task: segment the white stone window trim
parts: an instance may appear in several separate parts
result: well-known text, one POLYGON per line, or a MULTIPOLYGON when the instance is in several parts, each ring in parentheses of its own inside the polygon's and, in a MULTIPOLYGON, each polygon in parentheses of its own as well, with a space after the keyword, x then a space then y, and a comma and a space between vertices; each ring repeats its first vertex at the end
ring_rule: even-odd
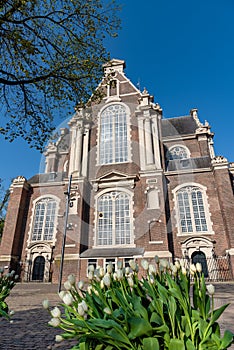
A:
POLYGON ((166 153, 166 160, 169 161, 171 160, 169 157, 170 153, 172 149, 178 147, 182 148, 186 151, 187 155, 187 157, 185 158, 178 158, 172 159, 174 160, 179 159, 184 160, 182 159, 187 159, 191 158, 191 153, 187 146, 186 146, 182 144, 173 144, 175 145, 171 145, 168 149, 166 153))
POLYGON ((118 164, 122 164, 127 163, 132 161, 132 150, 131 133, 130 120, 131 116, 131 112, 129 106, 124 103, 116 101, 115 102, 111 102, 102 107, 98 113, 98 121, 97 140, 97 150, 96 163, 98 166, 109 165, 118 164), (127 160, 123 162, 104 163, 101 163, 100 158, 100 153, 101 133, 101 116, 103 111, 113 105, 118 105, 123 106, 126 110, 126 117, 127 135, 127 139, 128 143, 127 152, 128 150, 127 160))
POLYGON ((122 247, 120 248, 129 247, 135 247, 134 238, 135 240, 134 231, 135 233, 134 220, 134 208, 133 210, 134 200, 133 202, 134 193, 126 188, 116 186, 112 188, 107 188, 103 190, 98 193, 97 194, 94 199, 94 206, 95 210, 94 217, 94 229, 93 242, 93 248, 97 248, 95 247, 102 248, 113 248, 122 247), (130 198, 129 202, 130 218, 130 244, 121 244, 103 245, 99 245, 98 242, 98 221, 99 217, 98 208, 98 201, 100 197, 106 194, 112 192, 117 192, 124 193, 128 194, 130 198))
POLYGON ((56 239, 56 235, 58 223, 58 215, 60 203, 60 199, 56 196, 51 194, 47 194, 36 198, 33 202, 33 204, 31 213, 29 229, 28 236, 27 244, 28 246, 32 243, 36 243, 45 242, 50 243, 53 245, 55 245, 56 239), (54 229, 53 236, 52 240, 32 240, 33 229, 34 225, 35 213, 37 203, 47 198, 49 198, 55 201, 56 203, 56 209, 54 217, 54 229))
POLYGON ((176 188, 172 190, 174 206, 174 210, 175 216, 174 214, 176 224, 174 225, 177 229, 177 236, 181 236, 183 237, 187 236, 208 235, 213 235, 214 233, 213 228, 212 230, 213 224, 211 220, 210 206, 208 202, 207 191, 207 187, 199 183, 193 182, 188 182, 177 186, 176 188), (182 232, 182 230, 180 224, 180 220, 178 204, 177 199, 177 192, 178 192, 185 187, 197 187, 201 189, 202 195, 204 208, 207 227, 207 231, 202 231, 196 232, 198 231, 190 232, 182 232))

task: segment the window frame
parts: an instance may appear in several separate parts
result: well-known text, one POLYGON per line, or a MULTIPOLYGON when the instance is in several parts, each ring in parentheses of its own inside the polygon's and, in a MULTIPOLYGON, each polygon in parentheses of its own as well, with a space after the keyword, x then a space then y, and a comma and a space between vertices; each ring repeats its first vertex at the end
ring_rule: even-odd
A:
MULTIPOLYGON (((56 196, 48 194, 49 195, 42 196, 36 199, 33 203, 30 228, 29 233, 30 241, 31 243, 46 242, 55 242, 55 238, 57 229, 58 221, 58 215, 59 205, 60 201, 56 196), (37 207, 42 202, 46 203, 46 208, 44 209, 44 213, 42 217, 43 218, 41 221, 39 217, 38 223, 42 222, 41 235, 39 240, 38 237, 38 233, 34 235, 35 223, 36 223, 37 207), (53 216, 53 221, 52 221, 51 220, 51 215, 50 213, 49 227, 51 227, 51 222, 52 222, 52 235, 49 235, 49 239, 44 239, 45 237, 45 229, 47 225, 48 221, 47 222, 48 212, 48 203, 53 203, 54 206, 53 206, 52 210, 54 211, 53 216), (36 237, 34 240, 34 236, 36 237)), ((41 211, 39 208, 39 216, 41 211)))
MULTIPOLYGON (((134 247, 133 228, 133 193, 125 188, 109 188, 102 191, 96 196, 95 201, 95 209, 96 207, 95 216, 95 225, 94 246, 97 247, 109 248, 110 247, 134 247), (119 239, 123 238, 126 241, 123 243, 116 243, 116 226, 111 226, 111 232, 108 234, 112 235, 111 244, 99 244, 99 220, 104 220, 99 217, 100 213, 99 208, 99 202, 101 198, 107 194, 111 194, 117 192, 118 194, 124 194, 128 196, 128 208, 129 214, 128 219, 129 217, 129 222, 124 221, 124 229, 119 230, 119 239), (122 237, 121 233, 126 232, 125 227, 126 223, 129 225, 129 243, 126 243, 127 236, 122 237), (112 240, 114 236, 115 241, 112 240)), ((113 221, 116 217, 116 204, 110 208, 112 209, 111 214, 111 224, 113 221)), ((120 225, 122 224, 121 220, 122 216, 126 220, 126 215, 117 217, 117 221, 120 225), (119 222, 118 218, 120 219, 119 222)), ((112 203, 116 200, 112 196, 112 203)), ((109 235, 108 237, 105 239, 108 239, 109 235)))
POLYGON ((167 162, 177 160, 182 160, 191 158, 191 154, 189 149, 184 145, 178 144, 174 144, 176 145, 171 145, 168 149, 166 153, 166 160, 167 162), (179 158, 172 158, 172 159, 170 158, 171 150, 177 147, 179 147, 185 150, 187 155, 187 157, 179 158))
MULTIPOLYGON (((175 213, 177 232, 177 236, 201 235, 214 234, 212 229, 211 214, 209 210, 209 206, 206 193, 207 189, 206 187, 200 184, 196 183, 184 183, 184 184, 177 186, 172 192, 174 196, 175 213), (189 198, 189 206, 192 225, 192 231, 183 231, 181 223, 182 219, 181 218, 181 212, 179 206, 178 194, 187 188, 194 188, 198 189, 197 192, 200 191, 202 195, 202 204, 204 213, 204 217, 206 221, 207 230, 196 230, 196 224, 195 220, 201 220, 201 212, 203 211, 198 210, 197 212, 199 217, 195 219, 195 209, 194 211, 195 203, 193 206, 192 200, 193 200, 191 195, 192 191, 190 191, 189 198)), ((198 202, 196 204, 198 207, 198 202)))
MULTIPOLYGON (((130 123, 130 111, 129 107, 125 104, 118 102, 113 102, 107 105, 106 105, 100 110, 98 118, 98 138, 97 161, 98 165, 104 165, 119 164, 126 163, 131 161, 131 147, 129 147, 129 143, 131 146, 130 123), (118 145, 115 138, 116 132, 116 128, 115 128, 117 124, 113 123, 106 123, 108 131, 111 131, 110 142, 111 146, 112 154, 112 161, 110 162, 111 155, 109 154, 108 159, 104 158, 104 161, 102 158, 105 153, 105 147, 102 152, 102 147, 104 147, 104 142, 102 139, 102 133, 103 127, 102 118, 105 111, 113 106, 117 106, 121 107, 125 109, 125 123, 120 125, 123 126, 124 124, 124 129, 126 140, 126 146, 124 152, 125 157, 123 161, 117 160, 118 150, 118 145), (112 129, 111 126, 115 126, 112 129)), ((119 141, 119 145, 122 147, 123 142, 123 138, 120 137, 119 141)), ((122 128, 117 130, 119 135, 122 128)), ((119 122, 117 127, 119 128, 119 122)), ((106 147, 109 149, 111 147, 106 147)))

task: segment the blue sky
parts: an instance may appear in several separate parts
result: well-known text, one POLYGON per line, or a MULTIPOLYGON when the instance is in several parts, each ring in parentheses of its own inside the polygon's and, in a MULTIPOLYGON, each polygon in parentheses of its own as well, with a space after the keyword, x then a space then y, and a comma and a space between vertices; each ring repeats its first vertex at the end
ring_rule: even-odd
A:
MULTIPOLYGON (((106 43, 107 48, 111 53, 112 58, 124 59, 127 65, 126 72, 127 77, 135 84, 140 83, 141 91, 145 87, 149 92, 162 107, 164 118, 188 115, 191 108, 198 108, 199 117, 203 123, 206 119, 211 125, 214 135, 216 155, 224 155, 230 161, 234 161, 234 157, 232 144, 234 128, 234 116, 233 112, 234 92, 233 86, 234 82, 234 0, 219 1, 203 0, 190 1, 154 0, 143 1, 137 0, 121 0, 122 8, 121 14, 122 26, 119 37, 106 43)), ((28 178, 39 172, 40 167, 41 155, 38 151, 33 150, 22 140, 17 140, 10 144, 0 136, 0 145, 2 152, 2 162, 0 175, 5 181, 5 185, 9 184, 11 178, 22 175, 28 178)))

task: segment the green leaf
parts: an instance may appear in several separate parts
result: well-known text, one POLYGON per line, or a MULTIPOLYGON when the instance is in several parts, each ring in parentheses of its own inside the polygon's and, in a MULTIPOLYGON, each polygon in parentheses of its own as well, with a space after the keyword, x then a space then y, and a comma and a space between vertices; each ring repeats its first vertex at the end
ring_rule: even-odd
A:
POLYGON ((156 323, 158 325, 162 325, 163 323, 162 319, 158 313, 157 312, 153 312, 150 319, 150 323, 156 323))
POLYGON ((149 338, 144 338, 143 341, 143 350, 157 350, 161 349, 159 347, 159 343, 157 338, 147 337, 149 338))
POLYGON ((185 346, 183 341, 178 339, 171 339, 169 345, 169 350, 185 350, 185 346))
POLYGON ((207 318, 210 311, 210 299, 209 295, 206 295, 205 298, 205 310, 206 316, 207 318))
POLYGON ((227 330, 224 333, 224 335, 222 339, 222 345, 221 343, 222 347, 219 349, 225 349, 227 348, 233 343, 234 339, 234 334, 231 332, 227 330))
POLYGON ((168 291, 165 287, 160 284, 158 284, 159 297, 160 297, 164 304, 167 304, 168 298, 168 291))
POLYGON ((134 296, 132 300, 133 306, 135 311, 146 320, 148 320, 148 315, 147 311, 142 305, 141 297, 135 296, 134 296))
MULTIPOLYGON (((104 345, 102 344, 100 344, 96 346, 95 349, 96 350, 102 350, 104 345)), ((110 347, 111 350, 113 347, 110 347)), ((106 347, 105 349, 107 349, 106 347)))
POLYGON ((143 319, 137 318, 128 318, 127 321, 129 322, 130 326, 130 331, 129 336, 128 334, 129 339, 134 339, 143 335, 151 335, 152 331, 152 328, 149 322, 143 319))
POLYGON ((212 314, 211 313, 211 317, 210 321, 212 325, 221 315, 229 305, 230 304, 226 304, 222 306, 218 309, 214 310, 212 314))
POLYGON ((192 339, 187 339, 186 342, 186 350, 197 350, 195 346, 191 340, 192 339))

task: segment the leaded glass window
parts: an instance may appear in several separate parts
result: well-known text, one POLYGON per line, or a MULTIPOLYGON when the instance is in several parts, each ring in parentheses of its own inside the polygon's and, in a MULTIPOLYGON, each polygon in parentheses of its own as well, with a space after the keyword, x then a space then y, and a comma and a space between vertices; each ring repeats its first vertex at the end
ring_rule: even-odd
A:
POLYGON ((35 210, 32 235, 32 241, 53 240, 56 209, 56 202, 54 199, 50 198, 45 198, 36 203, 35 210))
POLYGON ((181 146, 174 146, 170 148, 167 153, 167 160, 184 159, 190 158, 189 157, 188 151, 185 147, 181 146))
POLYGON ((179 222, 180 228, 182 233, 204 232, 208 231, 207 222, 204 204, 203 194, 202 190, 198 187, 194 186, 188 186, 181 189, 177 192, 177 202, 178 208, 179 222))
POLYGON ((106 164, 124 162, 128 161, 127 126, 127 119, 126 108, 119 104, 113 104, 108 107, 103 111, 101 115, 100 126, 100 137, 99 158, 100 164, 106 164))
POLYGON ((131 228, 130 205, 130 197, 127 193, 113 191, 105 194, 101 196, 98 200, 98 213, 97 236, 97 245, 122 245, 131 243, 131 228))

